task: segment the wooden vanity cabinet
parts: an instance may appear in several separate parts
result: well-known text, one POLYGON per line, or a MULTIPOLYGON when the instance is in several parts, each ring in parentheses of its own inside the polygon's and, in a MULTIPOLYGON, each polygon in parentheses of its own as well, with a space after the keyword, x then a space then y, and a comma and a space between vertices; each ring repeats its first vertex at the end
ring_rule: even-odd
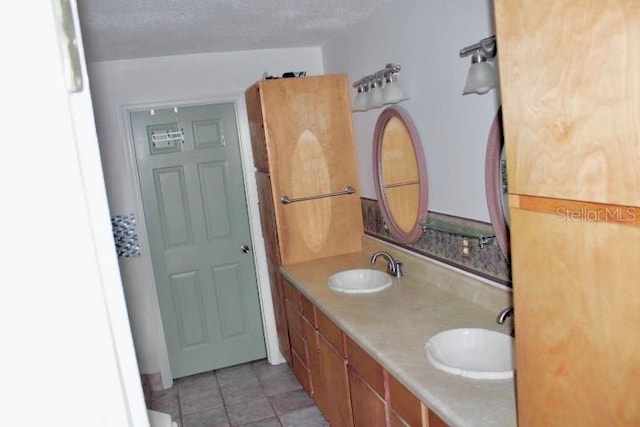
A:
POLYGON ((356 427, 387 426, 387 412, 385 396, 384 371, 381 365, 373 359, 350 338, 346 337, 348 368, 354 423, 356 427))

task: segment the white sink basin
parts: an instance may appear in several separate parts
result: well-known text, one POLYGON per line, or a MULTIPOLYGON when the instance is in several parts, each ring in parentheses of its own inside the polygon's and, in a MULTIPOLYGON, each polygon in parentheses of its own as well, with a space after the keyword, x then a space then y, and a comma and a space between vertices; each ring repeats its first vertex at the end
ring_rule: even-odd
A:
POLYGON ((338 292, 347 293, 371 293, 380 291, 392 285, 392 277, 387 273, 378 270, 370 269, 354 269, 340 272, 333 275, 329 278, 328 284, 330 288, 338 292))
POLYGON ((450 329, 437 334, 428 340, 425 346, 426 355, 429 360, 436 368, 449 373, 475 379, 505 379, 513 377, 514 367, 514 339, 510 335, 485 329, 475 328, 450 329))

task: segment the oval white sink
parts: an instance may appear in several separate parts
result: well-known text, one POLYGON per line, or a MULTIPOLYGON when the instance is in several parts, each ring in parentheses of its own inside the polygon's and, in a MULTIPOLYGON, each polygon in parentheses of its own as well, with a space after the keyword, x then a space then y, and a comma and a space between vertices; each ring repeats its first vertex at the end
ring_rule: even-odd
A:
POLYGON ((328 284, 330 288, 338 292, 347 293, 367 293, 378 292, 392 285, 392 277, 388 274, 378 270, 370 269, 354 269, 340 272, 333 275, 329 278, 328 284))
POLYGON ((444 331, 435 335, 429 339, 425 346, 426 355, 429 360, 436 368, 449 373, 475 379, 504 379, 513 377, 514 365, 514 339, 510 335, 485 329, 475 328, 463 328, 444 331))

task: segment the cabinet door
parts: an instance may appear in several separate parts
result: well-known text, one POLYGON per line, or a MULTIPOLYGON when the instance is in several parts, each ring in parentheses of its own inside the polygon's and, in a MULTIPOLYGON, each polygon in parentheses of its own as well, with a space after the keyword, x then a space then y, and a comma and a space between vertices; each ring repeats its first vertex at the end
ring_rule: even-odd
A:
POLYGON ((325 415, 332 426, 353 426, 353 420, 348 377, 346 361, 343 356, 336 351, 322 335, 319 335, 318 346, 322 370, 324 377, 326 404, 326 411, 325 415))
POLYGON ((640 285, 640 226, 586 221, 571 221, 559 215, 511 209, 512 243, 517 371, 518 424, 523 427, 557 425, 623 426, 640 425, 640 406, 637 398, 640 394, 640 285))
MULTIPOLYGON (((351 118, 348 82, 345 74, 288 79, 266 80, 260 82, 269 162, 275 199, 285 195, 293 199, 317 196, 344 190, 347 185, 359 190, 358 170, 351 118)), ((319 258, 360 251, 363 229, 359 191, 354 194, 329 197, 278 205, 276 209, 276 216, 280 239, 281 258, 284 265, 319 258)))
POLYGON ((639 122, 640 88, 640 8, 637 0, 588 0, 569 2, 562 0, 495 0, 495 15, 500 63, 500 74, 509 189, 509 193, 632 206, 640 206, 640 148, 640 127, 639 122))
POLYGON ((349 365, 348 371, 349 375, 349 382, 353 412, 354 427, 382 427, 386 426, 386 407, 385 400, 349 365))
POLYGON ((346 346, 349 374, 349 382, 351 393, 351 399, 353 410, 354 426, 367 427, 384 426, 386 423, 386 408, 385 397, 384 372, 382 366, 368 355, 363 349, 350 338, 346 336, 346 346))
POLYGON ((388 375, 389 398, 392 415, 399 418, 404 423, 409 426, 422 426, 422 404, 419 399, 391 375, 388 375))

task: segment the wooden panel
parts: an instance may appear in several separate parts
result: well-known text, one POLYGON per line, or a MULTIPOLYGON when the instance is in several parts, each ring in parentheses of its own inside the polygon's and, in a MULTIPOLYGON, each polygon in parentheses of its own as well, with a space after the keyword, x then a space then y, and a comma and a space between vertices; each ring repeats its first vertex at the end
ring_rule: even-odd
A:
POLYGON ((295 352, 292 352, 292 367, 294 374, 301 384, 304 390, 311 396, 312 392, 311 385, 311 378, 309 370, 304 365, 295 352))
POLYGON ((289 302, 289 300, 285 300, 285 308, 287 319, 288 328, 290 337, 296 335, 301 337, 303 335, 302 322, 302 318, 300 314, 289 302))
POLYGON ((284 293, 285 300, 287 300, 290 305, 298 312, 301 312, 300 298, 300 294, 298 290, 287 280, 283 278, 282 281, 282 286, 284 293))
POLYGON ((590 0, 576 1, 554 0, 531 1, 519 0, 495 0, 495 12, 500 65, 500 74, 509 186, 510 193, 623 205, 640 206, 640 93, 640 48, 640 10, 637 0, 590 0))
POLYGON ((350 338, 350 337, 346 336, 346 341, 347 357, 349 365, 352 368, 381 396, 385 396, 384 375, 382 366, 370 356, 356 343, 350 338))
POLYGON ((389 423, 390 427, 414 427, 412 426, 411 426, 395 412, 391 409, 389 412, 389 423))
POLYGON ((316 309, 314 305, 304 295, 300 294, 301 305, 302 313, 303 317, 315 328, 317 328, 316 309))
POLYGON ((291 351, 296 353, 297 356, 301 363, 307 368, 309 367, 307 348, 306 342, 303 336, 294 333, 290 335, 291 351))
POLYGON ((245 99, 249 124, 252 148, 255 167, 260 171, 268 171, 268 160, 263 121, 262 114, 262 109, 258 84, 250 87, 245 93, 245 99))
POLYGON ((303 320, 303 331, 304 337, 307 347, 308 367, 311 375, 312 395, 317 405, 324 414, 326 408, 326 399, 324 390, 325 386, 324 384, 322 368, 318 346, 318 332, 307 320, 303 320))
POLYGON ((348 377, 346 361, 341 354, 336 351, 321 335, 318 335, 318 346, 322 370, 324 377, 326 404, 326 411, 325 415, 332 426, 348 427, 353 425, 353 420, 348 377))
POLYGON ((422 422, 425 427, 448 427, 448 424, 447 424, 439 417, 432 411, 427 408, 423 405, 423 413, 426 413, 427 419, 427 423, 422 422))
POLYGON ((640 209, 636 207, 611 205, 587 202, 514 195, 510 195, 509 200, 509 206, 515 208, 534 211, 556 215, 559 220, 569 222, 583 221, 596 222, 608 222, 632 225, 640 225, 640 209))
POLYGON ((562 221, 556 216, 511 208, 512 248, 516 342, 518 419, 520 426, 573 425, 608 425, 623 426, 640 425, 640 401, 630 396, 640 396, 640 323, 640 288, 637 284, 640 276, 640 227, 608 223, 562 221))
POLYGON ((386 426, 386 405, 384 399, 370 387, 364 379, 349 365, 348 374, 349 372, 349 381, 353 414, 354 426, 359 427, 382 427, 386 426))
MULTIPOLYGON (((291 79, 264 80, 259 83, 263 106, 269 165, 272 175, 275 200, 284 195, 295 198, 319 195, 342 190, 349 185, 359 190, 358 171, 351 119, 348 82, 345 74, 291 79)), ((283 265, 335 255, 360 251, 363 231, 360 200, 358 193, 276 206, 276 216, 281 243, 280 248, 283 265)))
POLYGON ((411 426, 420 426, 422 423, 422 405, 420 400, 394 377, 389 374, 388 377, 389 397, 391 408, 411 426))
POLYGON ((316 310, 317 314, 318 328, 320 335, 324 337, 343 358, 346 358, 346 349, 344 343, 344 336, 340 328, 333 323, 326 315, 319 310, 316 310))

